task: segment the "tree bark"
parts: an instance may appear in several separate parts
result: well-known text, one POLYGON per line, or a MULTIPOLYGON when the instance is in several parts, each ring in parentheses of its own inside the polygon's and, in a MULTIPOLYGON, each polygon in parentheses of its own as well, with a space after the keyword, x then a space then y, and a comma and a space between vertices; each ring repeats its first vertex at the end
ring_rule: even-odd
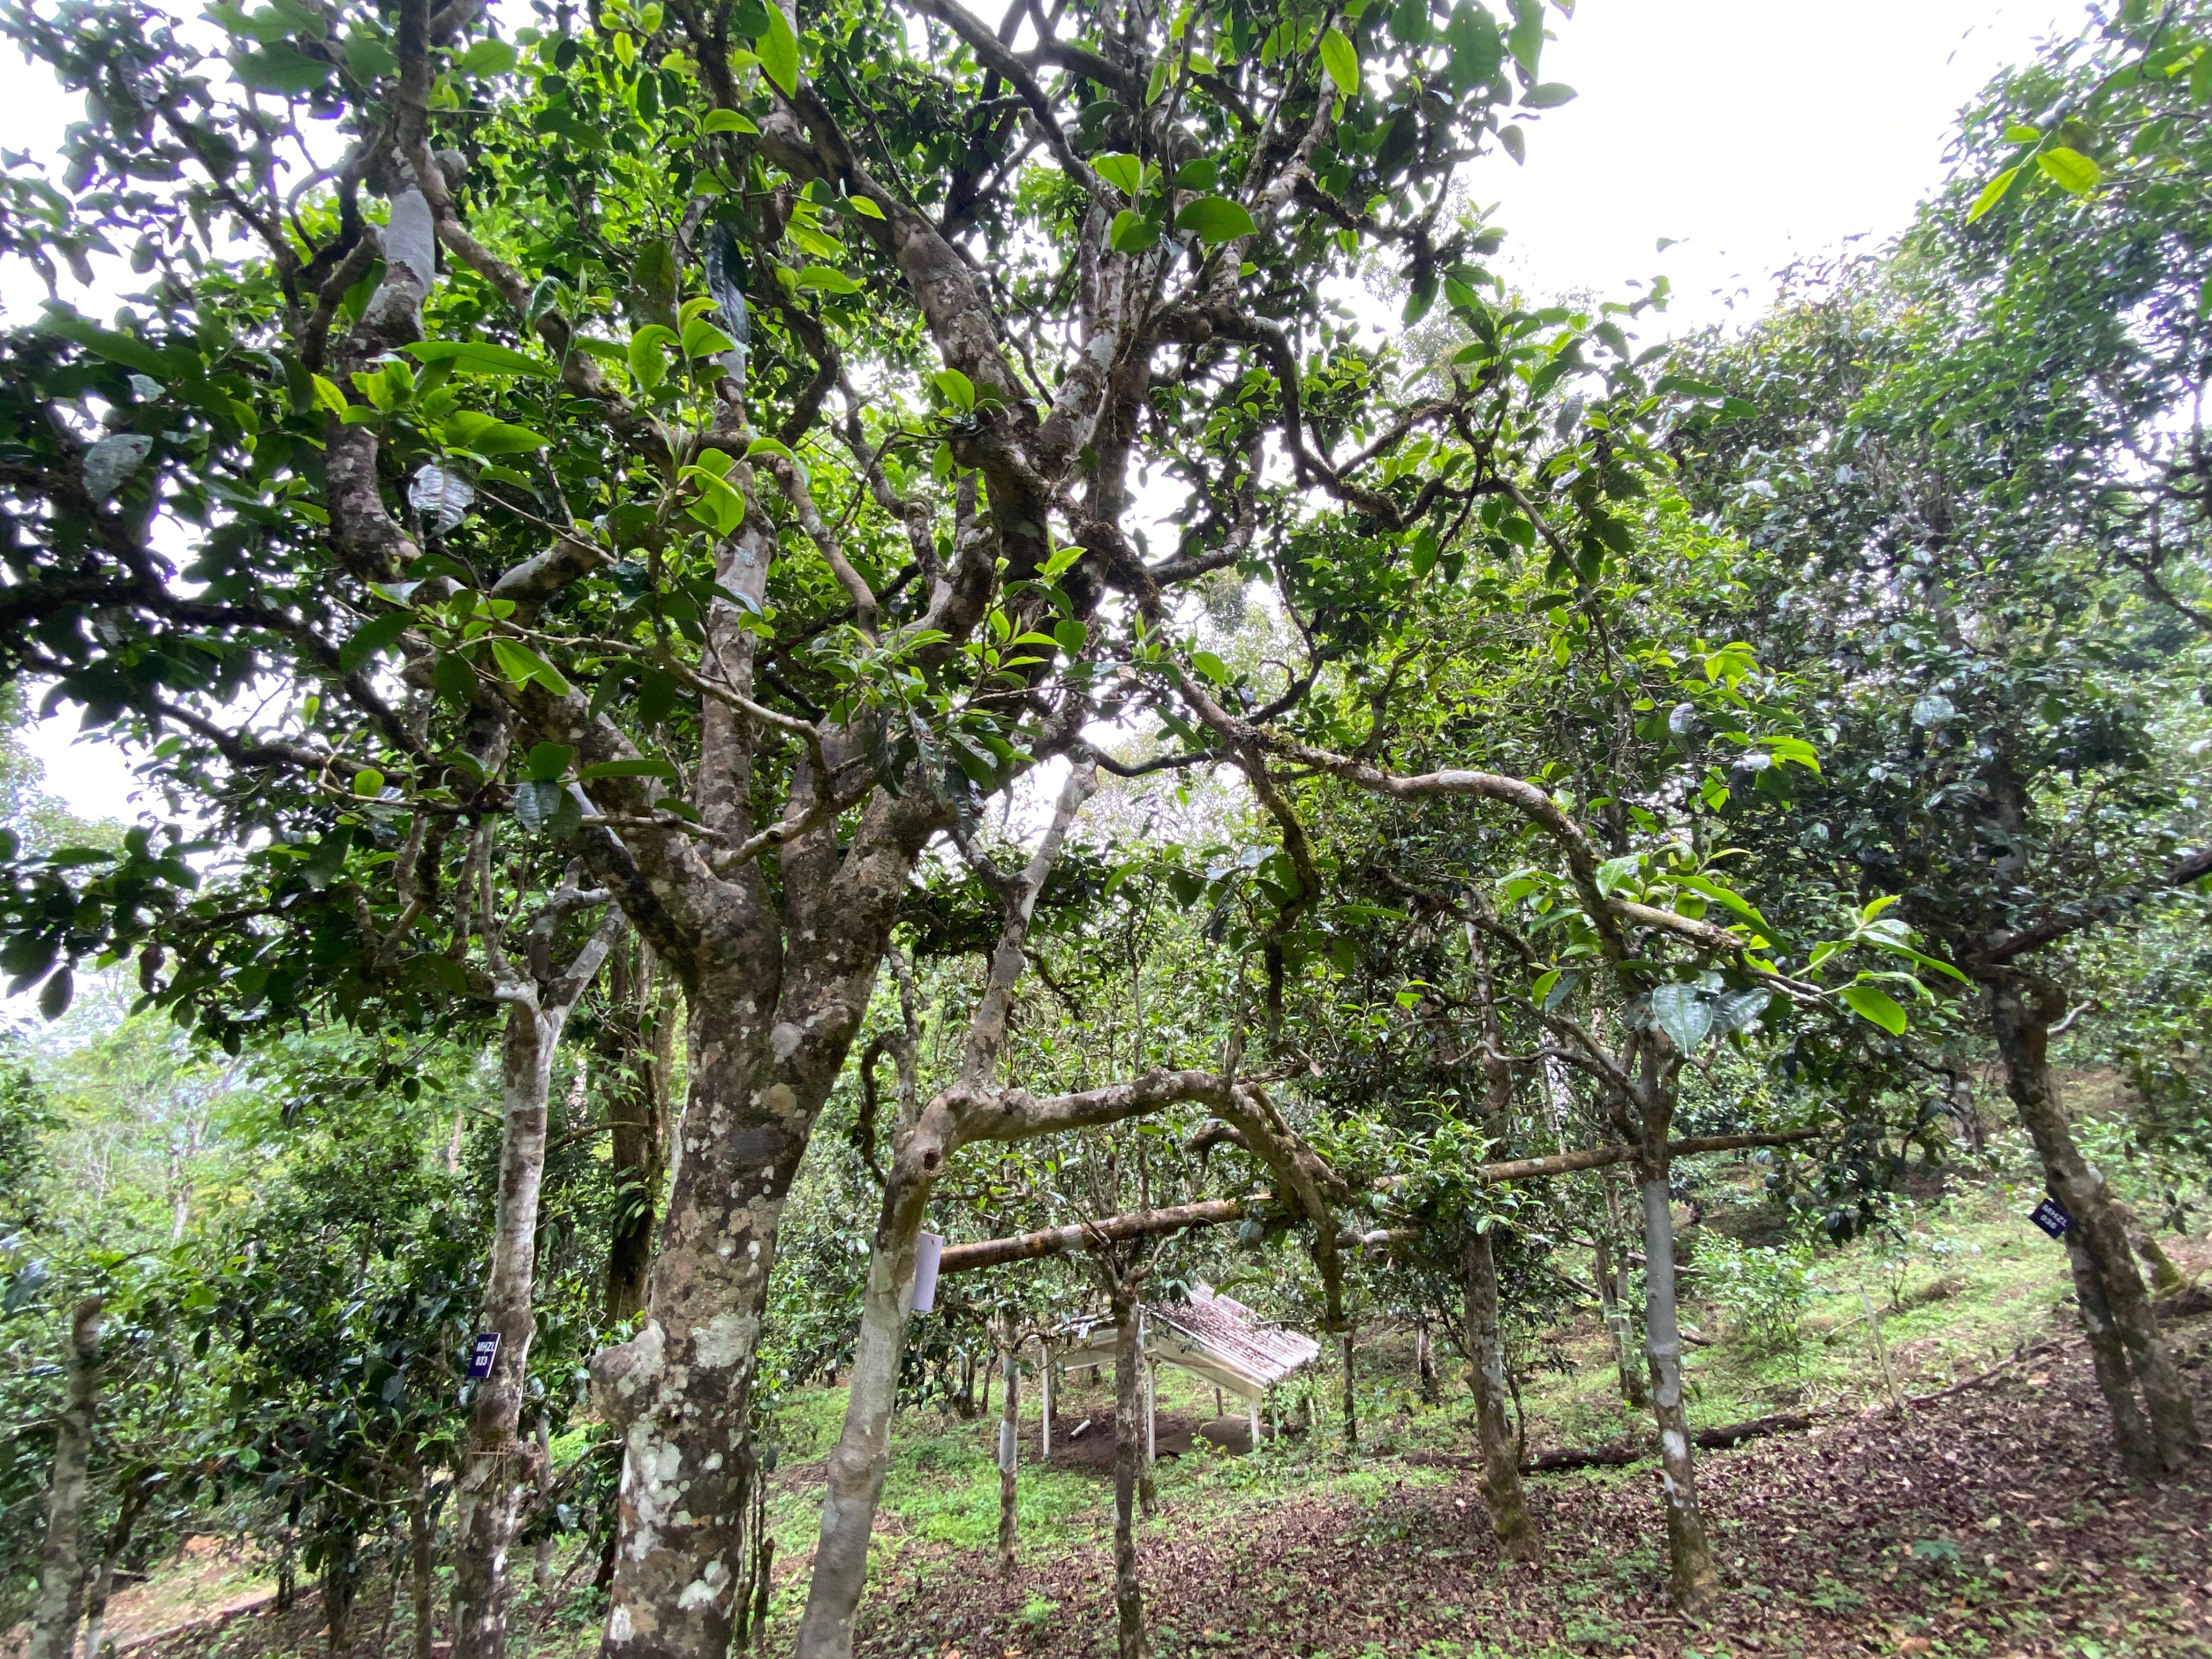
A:
POLYGON ((410 1455, 408 1515, 410 1534, 410 1585, 413 1617, 412 1659, 433 1659, 434 1639, 435 1589, 434 1534, 430 1510, 428 1474, 417 1448, 410 1455))
POLYGON ((1137 1283, 1131 1273, 1113 1274, 1113 1310, 1115 1322, 1115 1501, 1114 1551, 1116 1659, 1149 1659, 1134 1535, 1137 1502, 1142 1472, 1139 1323, 1137 1283))
POLYGON ((1356 1454, 1358 1449, 1358 1425, 1357 1411, 1353 1334, 1348 1323, 1340 1336, 1342 1370, 1341 1380, 1343 1435, 1347 1451, 1356 1454))
POLYGON ((794 1649, 794 1659, 845 1659, 851 1652, 854 1619, 865 1583, 869 1542, 888 1468, 890 1431, 913 1293, 916 1242, 933 1183, 915 1188, 899 1182, 896 1163, 871 1256, 843 1427, 826 1468, 827 1492, 805 1607, 794 1649))
POLYGON ((1607 1217, 1599 1243, 1600 1288, 1620 1376, 1623 1398, 1632 1409, 1643 1410, 1650 1404, 1646 1367, 1640 1362, 1630 1292, 1630 1269, 1626 1251, 1620 1247, 1626 1231, 1618 1182, 1610 1170, 1603 1179, 1607 1217))
POLYGON ((2083 1158, 2072 1134, 2048 1060, 2049 1029, 2065 1012, 2063 988, 2039 975, 2013 968, 1988 987, 1993 1033, 2005 1071, 2007 1091, 2039 1152, 2051 1190, 2075 1219, 2066 1238, 2081 1312, 2124 1462, 2132 1474, 2144 1478, 2181 1471, 2201 1447, 2192 1399, 2160 1334, 2150 1297, 2136 1266, 2124 1219, 2101 1175, 2083 1158))
POLYGON ((40 1547, 39 1590, 32 1610, 27 1659, 70 1659, 83 1603, 85 1582, 81 1534, 88 1497, 88 1461, 101 1378, 100 1333, 101 1297, 95 1296, 82 1300, 73 1312, 64 1406, 57 1421, 50 1475, 46 1530, 40 1547))
MULTIPOLYGON (((624 1459, 616 1510, 620 1536, 602 1651, 606 1659, 721 1659, 734 1635, 753 1467, 748 1442, 754 1367, 781 1218, 799 1162, 863 1018, 913 863, 938 824, 933 797, 920 786, 900 797, 874 796, 848 840, 835 824, 793 838, 781 854, 781 915, 749 866, 697 907, 696 944, 675 962, 685 985, 689 1065, 687 1097, 672 1139, 673 1176, 650 1274, 643 1325, 633 1338, 594 1357, 591 1369, 602 1408, 623 1437, 624 1459)), ((711 726, 723 718, 711 700, 702 717, 711 726)), ((744 768, 732 766, 728 788, 742 785, 744 768)), ((666 957, 675 929, 653 944, 666 957)), ((811 804, 796 791, 790 811, 811 804)))
POLYGON ((489 1376, 477 1383, 469 1407, 468 1432, 455 1487, 453 1659, 503 1659, 509 1552, 530 1459, 517 1433, 534 1329, 534 1285, 537 1229, 546 1146, 548 1099, 554 1058, 568 1016, 601 966, 620 929, 619 914, 611 908, 565 973, 556 978, 542 952, 528 977, 502 976, 500 995, 507 1006, 501 1047, 502 1121, 497 1207, 478 1330, 500 1337, 489 1376))
POLYGON ((616 953, 608 997, 615 1012, 602 1055, 619 1071, 623 1085, 610 1099, 611 1171, 621 1204, 610 1238, 605 1297, 606 1321, 617 1325, 635 1318, 643 1308, 665 1158, 665 1146, 678 1006, 676 981, 642 941, 616 953))
POLYGON ((1646 1266, 1645 1325, 1652 1407, 1662 1446, 1661 1482, 1666 1516, 1672 1589, 1676 1603, 1686 1613, 1700 1613, 1719 1594, 1719 1583, 1698 1500, 1682 1384, 1681 1346, 1676 1309, 1670 1184, 1663 1156, 1655 1170, 1646 1165, 1642 1192, 1646 1266))
POLYGON ((1518 1472, 1518 1456, 1507 1413, 1508 1385, 1492 1230, 1468 1230, 1462 1257, 1464 1304, 1486 1498, 1500 1555, 1508 1559, 1533 1563, 1542 1558, 1540 1539, 1527 1506, 1518 1472))
POLYGON ((1003 1387, 1003 1407, 998 1448, 1000 1480, 999 1562, 1002 1571, 1011 1573, 1015 1567, 1018 1520, 1018 1497, 1019 1362, 1014 1344, 1017 1339, 1010 1319, 1000 1352, 1003 1387))
POLYGON ((143 1475, 125 1482, 115 1521, 96 1569, 87 1596, 82 1646, 83 1659, 100 1659, 105 1612, 111 1595, 114 1573, 130 1542, 137 1517, 153 1490, 153 1484, 143 1475))
MULTIPOLYGON (((1468 1226, 1462 1254, 1464 1310, 1486 1495, 1500 1554, 1505 1559, 1531 1563, 1541 1559, 1542 1546, 1522 1488, 1507 1408, 1509 1386, 1496 1263, 1494 1227, 1468 1226)), ((1482 1109, 1485 1132, 1497 1142, 1511 1135, 1515 1085, 1483 935, 1471 925, 1466 930, 1474 971, 1480 1030, 1478 1058, 1485 1080, 1482 1109)))

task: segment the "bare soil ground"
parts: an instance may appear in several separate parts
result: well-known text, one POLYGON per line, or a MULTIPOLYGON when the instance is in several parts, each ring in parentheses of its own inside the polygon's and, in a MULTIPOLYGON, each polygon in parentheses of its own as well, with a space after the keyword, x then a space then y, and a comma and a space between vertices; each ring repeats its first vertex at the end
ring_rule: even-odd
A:
MULTIPOLYGON (((1811 1431, 1705 1455, 1699 1480, 1729 1594, 1711 1621, 1692 1626, 1671 1613, 1664 1591, 1660 1508, 1650 1467, 1532 1479, 1532 1504, 1551 1553, 1534 1571, 1499 1563, 1474 1475, 1456 1470, 1443 1485, 1402 1482, 1367 1498, 1301 1498, 1231 1533, 1191 1527, 1146 1542, 1142 1569, 1158 1654, 1232 1653, 1262 1659, 1547 1655, 2068 1656, 2069 1659, 2212 1655, 2212 1457, 2191 1477, 2154 1491, 2132 1490, 2119 1472, 2084 1349, 2072 1344, 1994 1382, 1920 1408, 1827 1419, 1811 1431)), ((1095 1547, 1029 1563, 1002 1578, 981 1551, 906 1562, 865 1607, 860 1654, 969 1659, 1090 1659, 1111 1647, 1110 1566, 1095 1547)), ((2174 1333, 2212 1425, 2212 1333, 2199 1318, 2174 1333)))

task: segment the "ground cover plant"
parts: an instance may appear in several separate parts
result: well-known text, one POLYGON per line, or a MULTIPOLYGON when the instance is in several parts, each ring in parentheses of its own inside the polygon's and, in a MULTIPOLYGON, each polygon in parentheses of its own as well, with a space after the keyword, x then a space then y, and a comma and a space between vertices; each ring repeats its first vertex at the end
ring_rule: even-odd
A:
POLYGON ((2000 76, 1960 118, 1951 180, 1889 249, 1795 272, 1746 327, 1660 340, 1664 284, 1559 302, 1500 276, 1480 182, 1542 142, 1558 6, 1020 3, 986 18, 953 0, 559 5, 5 0, 8 40, 85 105, 47 155, 0 157, 0 246, 49 296, 0 327, 1 965, 25 1012, 0 1076, 0 1601, 28 1659, 98 1658, 118 1631, 174 1654, 599 1650, 611 1659, 915 1653, 2183 1652, 2203 1646, 2204 1290, 2207 791, 2204 151, 2212 12, 2131 1, 2000 76), (82 824, 45 793, 16 733, 70 714, 137 769, 139 820, 82 824))

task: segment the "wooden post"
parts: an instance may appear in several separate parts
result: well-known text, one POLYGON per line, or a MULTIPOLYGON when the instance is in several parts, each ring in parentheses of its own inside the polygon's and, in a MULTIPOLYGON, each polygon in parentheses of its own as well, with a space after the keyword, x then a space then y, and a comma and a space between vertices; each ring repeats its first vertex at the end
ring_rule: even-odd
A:
POLYGON ((1250 1437, 1249 1452, 1255 1455, 1261 1445, 1261 1396, 1256 1393, 1248 1401, 1250 1437))

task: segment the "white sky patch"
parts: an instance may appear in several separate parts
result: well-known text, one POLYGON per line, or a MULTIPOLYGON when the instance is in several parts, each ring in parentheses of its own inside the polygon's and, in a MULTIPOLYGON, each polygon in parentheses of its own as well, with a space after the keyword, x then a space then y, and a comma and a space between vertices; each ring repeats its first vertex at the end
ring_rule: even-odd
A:
POLYGON ((1591 289, 1601 298, 1625 298, 1626 281, 1667 274, 1675 294, 1667 317, 1645 320, 1646 337, 1755 314, 1772 295, 1769 275, 1796 258, 1837 250, 1855 235, 1878 242, 1905 228, 1917 203, 1940 185, 1954 117, 2002 66, 2027 61, 2042 36, 2076 28, 2085 14, 2068 0, 1582 0, 1571 21, 1553 15, 1540 78, 1573 85, 1579 97, 1532 125, 1523 169, 1501 157, 1478 164, 1474 192, 1509 235, 1496 267, 1542 295, 1591 289))

